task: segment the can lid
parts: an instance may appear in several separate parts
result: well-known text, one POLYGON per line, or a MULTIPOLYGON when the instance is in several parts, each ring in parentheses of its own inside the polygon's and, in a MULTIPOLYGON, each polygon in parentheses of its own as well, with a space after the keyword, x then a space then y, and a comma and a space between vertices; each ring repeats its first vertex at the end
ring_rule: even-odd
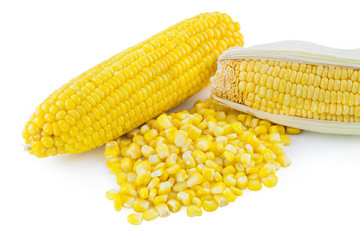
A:
POLYGON ((351 68, 360 68, 360 49, 337 49, 324 46, 309 42, 301 41, 282 41, 280 42, 276 42, 265 44, 252 46, 247 48, 235 47, 230 48, 219 56, 219 61, 229 59, 257 59, 281 61, 294 62, 309 64, 351 68))

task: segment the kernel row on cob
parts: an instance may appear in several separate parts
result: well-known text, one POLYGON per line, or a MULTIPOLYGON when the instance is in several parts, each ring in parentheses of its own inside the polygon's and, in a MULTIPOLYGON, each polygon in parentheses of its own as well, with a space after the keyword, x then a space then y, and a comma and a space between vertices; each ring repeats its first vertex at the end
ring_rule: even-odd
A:
POLYGON ((97 147, 117 138, 147 121, 174 107, 209 84, 209 78, 216 72, 216 60, 222 52, 232 46, 243 46, 243 38, 239 31, 240 25, 224 13, 215 12, 201 14, 189 19, 182 21, 144 41, 116 55, 83 73, 52 93, 46 100, 37 107, 34 113, 26 124, 22 133, 30 153, 38 157, 44 157, 67 153, 80 153, 97 147))
POLYGON ((309 51, 314 51, 320 47, 313 48, 313 44, 298 42, 286 42, 282 43, 262 45, 258 47, 261 51, 256 47, 245 49, 233 48, 223 54, 220 58, 218 69, 212 81, 214 99, 229 106, 278 123, 310 130, 328 133, 360 134, 360 57, 353 59, 354 57, 348 59, 340 58, 342 52, 333 50, 328 54, 325 47, 324 53, 298 52, 289 51, 286 46, 293 44, 301 46, 309 51), (331 59, 334 54, 338 59, 331 59), (276 48, 273 52, 268 49, 276 48))
POLYGON ((151 120, 141 127, 132 131, 127 135, 131 140, 118 139, 107 144, 105 154, 110 172, 115 175, 120 189, 111 189, 106 194, 107 198, 114 201, 115 209, 119 211, 122 207, 131 208, 136 212, 128 216, 128 220, 131 224, 140 225, 143 219, 150 221, 179 211, 182 205, 187 208, 187 215, 191 217, 202 215, 202 210, 210 212, 227 205, 235 200, 237 196, 241 196, 244 189, 255 191, 262 189, 262 184, 270 188, 277 184, 278 179, 275 173, 280 167, 287 167, 292 162, 286 157, 284 145, 290 145, 290 138, 284 133, 299 134, 300 130, 271 124, 270 122, 253 117, 222 106, 209 98, 205 102, 201 100, 197 101, 191 110, 168 114, 162 114, 156 119, 151 120))

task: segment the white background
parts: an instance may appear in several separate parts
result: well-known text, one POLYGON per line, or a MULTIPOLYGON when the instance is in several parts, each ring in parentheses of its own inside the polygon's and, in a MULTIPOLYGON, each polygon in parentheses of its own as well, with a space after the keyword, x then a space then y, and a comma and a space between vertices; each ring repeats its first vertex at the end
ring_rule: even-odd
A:
MULTIPOLYGON (((359 16, 360 4, 356 1, 249 1, 210 1, 116 1, 0 1, 0 62, 1 74, 0 101, 1 107, 0 130, 0 239, 190 239, 194 238, 211 239, 360 239, 360 196, 359 192, 360 176, 360 136, 337 136, 305 132, 292 138, 292 145, 286 149, 293 163, 291 167, 278 171, 279 183, 273 190, 264 188, 259 192, 244 191, 244 195, 228 206, 211 213, 204 213, 202 217, 187 218, 185 211, 138 226, 128 224, 126 218, 130 210, 114 211, 112 203, 105 198, 105 191, 116 186, 115 178, 108 172, 103 154, 103 147, 82 154, 43 159, 38 159, 23 151, 21 132, 23 125, 35 108, 45 97, 62 84, 89 68, 128 47, 183 19, 208 11, 224 11, 241 24, 246 46, 262 43, 291 39, 311 41, 333 47, 346 48, 360 47, 359 16)), ((196 95, 179 107, 187 109, 197 98, 205 98, 210 94, 208 89, 196 95)))

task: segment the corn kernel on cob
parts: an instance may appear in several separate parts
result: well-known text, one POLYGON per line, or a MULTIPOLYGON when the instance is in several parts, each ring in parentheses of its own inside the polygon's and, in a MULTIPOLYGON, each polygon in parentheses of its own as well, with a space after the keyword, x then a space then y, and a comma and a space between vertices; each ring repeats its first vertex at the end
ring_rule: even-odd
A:
MULTIPOLYGON (((345 57, 351 53, 345 54, 338 50, 330 49, 303 43, 292 43, 304 47, 294 53, 288 41, 283 43, 272 44, 251 48, 246 51, 233 49, 223 54, 216 74, 212 79, 213 93, 216 100, 242 111, 246 111, 259 117, 266 118, 278 123, 314 131, 331 133, 360 134, 360 55, 345 57), (269 50, 272 46, 277 47, 273 52, 269 50), (318 48, 324 49, 320 53, 318 48)), ((297 133, 289 128, 289 133, 297 133)))
MULTIPOLYGON (((209 212, 215 211, 219 207, 223 207, 234 201, 243 194, 244 189, 259 191, 263 185, 267 187, 273 187, 279 182, 275 172, 281 167, 288 167, 291 163, 286 154, 283 144, 289 145, 290 138, 284 134, 289 131, 283 126, 273 124, 219 105, 212 98, 205 101, 198 100, 191 110, 168 114, 162 114, 157 118, 149 121, 139 129, 131 131, 127 135, 132 141, 121 139, 106 144, 105 154, 110 171, 116 178, 121 190, 111 189, 106 194, 107 199, 114 201, 115 209, 126 208, 131 208, 139 214, 129 216, 128 221, 132 224, 141 224, 142 215, 145 220, 150 221, 159 217, 165 217, 180 210, 182 206, 187 207, 187 216, 192 217, 202 215, 202 210, 209 212), (152 149, 150 154, 146 151, 140 153, 140 158, 136 147, 139 143, 143 144, 141 148, 152 149), (149 132, 153 137, 145 137, 149 132), (123 206, 117 206, 120 201, 123 206), (162 147, 156 150, 157 146, 162 147)), ((291 128, 290 132, 294 133, 296 129, 291 128)))
POLYGON ((80 153, 102 145, 116 138, 165 111, 174 107, 196 92, 208 85, 210 76, 214 74, 216 67, 216 60, 219 55, 230 46, 243 46, 243 37, 239 32, 240 27, 238 23, 232 21, 228 15, 216 12, 201 14, 183 21, 116 55, 78 76, 54 92, 39 106, 26 124, 23 132, 23 136, 31 154, 40 157, 52 156, 65 153, 80 153))

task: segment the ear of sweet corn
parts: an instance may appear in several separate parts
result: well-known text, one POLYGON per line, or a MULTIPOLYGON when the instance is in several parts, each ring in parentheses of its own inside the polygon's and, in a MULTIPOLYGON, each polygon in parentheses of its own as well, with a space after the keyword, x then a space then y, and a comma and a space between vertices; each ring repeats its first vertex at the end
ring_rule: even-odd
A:
POLYGON ((65 153, 80 153, 102 145, 122 135, 163 112, 172 108, 203 88, 208 85, 210 76, 214 74, 216 69, 216 60, 223 51, 232 46, 243 46, 243 36, 238 32, 240 28, 239 24, 232 21, 228 15, 216 12, 200 14, 190 19, 182 21, 160 33, 114 56, 75 78, 54 92, 39 106, 26 124, 23 132, 23 136, 31 154, 40 157, 52 156, 65 153))
MULTIPOLYGON (((306 58, 291 60, 293 53, 284 50, 280 53, 274 53, 273 59, 266 51, 260 52, 253 58, 241 55, 237 57, 233 55, 227 60, 225 55, 212 79, 213 93, 216 99, 235 107, 223 99, 249 107, 240 110, 251 112, 258 117, 266 118, 281 124, 310 130, 333 133, 360 134, 360 60, 357 61, 358 67, 356 65, 339 62, 340 66, 334 66, 322 65, 320 61, 327 62, 326 55, 319 60, 314 56, 310 55, 306 58), (275 117, 270 115, 284 115, 298 118, 275 117), (302 119, 324 120, 322 122, 310 121, 303 121, 302 119), (281 54, 283 62, 279 59, 281 54), (265 59, 261 58, 262 53, 265 59), (336 123, 328 122, 335 121, 336 123)), ((331 64, 335 64, 337 59, 333 60, 329 57, 331 64)))

